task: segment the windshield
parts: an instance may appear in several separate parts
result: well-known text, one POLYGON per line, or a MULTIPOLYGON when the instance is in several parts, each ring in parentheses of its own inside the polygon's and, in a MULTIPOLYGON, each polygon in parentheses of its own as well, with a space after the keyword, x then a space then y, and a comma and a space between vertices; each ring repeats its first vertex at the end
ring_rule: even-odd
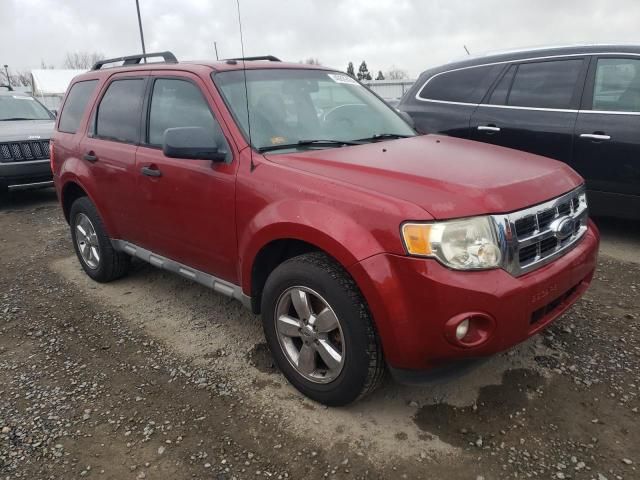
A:
POLYGON ((32 97, 28 96, 14 95, 0 95, 0 121, 23 120, 52 120, 53 118, 49 111, 36 100, 32 97))
MULTIPOLYGON (((249 100, 251 140, 253 147, 259 150, 275 150, 279 146, 293 148, 324 148, 344 145, 339 142, 371 141, 416 135, 400 116, 373 94, 350 77, 342 73, 318 70, 292 69, 264 69, 260 70, 246 70, 247 89, 249 100)), ((244 73, 241 69, 215 74, 215 82, 220 89, 236 120, 248 139, 247 103, 245 93, 244 73)))

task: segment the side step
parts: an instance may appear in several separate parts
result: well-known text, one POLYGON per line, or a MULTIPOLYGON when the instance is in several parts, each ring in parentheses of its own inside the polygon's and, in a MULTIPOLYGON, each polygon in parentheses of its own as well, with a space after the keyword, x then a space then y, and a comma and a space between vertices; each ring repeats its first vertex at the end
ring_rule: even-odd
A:
POLYGON ((241 287, 206 273, 157 254, 129 242, 122 240, 112 239, 111 242, 115 250, 123 252, 147 262, 154 266, 177 274, 201 284, 219 293, 233 298, 240 301, 246 307, 251 309, 251 298, 243 293, 241 287))

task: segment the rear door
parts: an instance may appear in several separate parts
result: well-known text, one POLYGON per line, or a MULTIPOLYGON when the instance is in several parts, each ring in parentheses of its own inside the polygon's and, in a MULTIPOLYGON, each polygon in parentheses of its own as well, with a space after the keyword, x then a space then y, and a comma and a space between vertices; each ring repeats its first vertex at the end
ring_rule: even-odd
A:
POLYGON ((144 213, 147 236, 144 246, 155 253, 231 282, 237 282, 237 249, 235 219, 235 175, 237 164, 233 159, 229 141, 210 105, 214 105, 212 93, 198 76, 185 72, 164 72, 153 72, 147 99, 144 140, 137 153, 136 164, 136 180, 140 198, 139 204, 144 213), (163 134, 167 128, 196 126, 212 130, 218 139, 218 145, 228 153, 226 162, 172 158, 165 157, 162 150, 163 134))
POLYGON ((569 163, 572 159, 573 133, 581 94, 588 65, 587 57, 570 57, 569 58, 532 61, 511 64, 495 87, 478 107, 471 119, 471 138, 476 140, 517 149, 549 157, 569 163))
POLYGON ((88 132, 79 145, 80 160, 86 163, 91 172, 93 197, 98 204, 98 208, 107 212, 115 231, 110 232, 113 236, 136 242, 143 241, 145 233, 144 218, 140 217, 136 191, 135 156, 140 140, 142 108, 148 73, 138 72, 118 74, 105 83, 90 120, 88 132))
POLYGON ((596 56, 592 62, 584 95, 582 108, 579 114, 575 130, 575 141, 574 168, 585 178, 592 197, 603 194, 640 196, 640 56, 596 56))

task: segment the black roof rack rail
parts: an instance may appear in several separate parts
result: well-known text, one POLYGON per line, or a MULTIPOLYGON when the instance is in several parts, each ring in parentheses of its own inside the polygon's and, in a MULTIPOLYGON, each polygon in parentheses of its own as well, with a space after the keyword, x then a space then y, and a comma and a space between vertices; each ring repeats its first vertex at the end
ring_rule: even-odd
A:
POLYGON ((242 57, 236 58, 232 58, 226 59, 224 60, 228 62, 231 61, 258 61, 262 60, 274 62, 280 62, 282 61, 278 58, 272 55, 267 55, 265 56, 242 57))
POLYGON ((165 63, 179 63, 173 52, 165 51, 160 52, 127 56, 101 60, 96 62, 93 66, 91 70, 98 70, 107 64, 119 62, 123 62, 121 66, 137 65, 140 64, 143 59, 162 57, 165 63))
POLYGON ((13 87, 9 84, 2 84, 4 85, 0 85, 0 88, 7 88, 8 91, 14 91, 13 87))

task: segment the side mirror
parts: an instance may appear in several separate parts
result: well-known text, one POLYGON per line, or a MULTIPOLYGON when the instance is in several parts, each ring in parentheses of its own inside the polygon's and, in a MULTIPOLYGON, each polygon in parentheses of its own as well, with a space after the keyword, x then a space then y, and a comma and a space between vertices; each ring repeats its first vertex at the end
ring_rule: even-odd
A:
POLYGON ((396 108, 397 113, 415 130, 415 124, 414 120, 407 112, 400 110, 396 108))
POLYGON ((163 152, 165 156, 172 158, 211 160, 217 162, 224 162, 227 157, 227 152, 220 149, 213 132, 201 127, 179 127, 167 129, 164 133, 163 144, 163 152))

